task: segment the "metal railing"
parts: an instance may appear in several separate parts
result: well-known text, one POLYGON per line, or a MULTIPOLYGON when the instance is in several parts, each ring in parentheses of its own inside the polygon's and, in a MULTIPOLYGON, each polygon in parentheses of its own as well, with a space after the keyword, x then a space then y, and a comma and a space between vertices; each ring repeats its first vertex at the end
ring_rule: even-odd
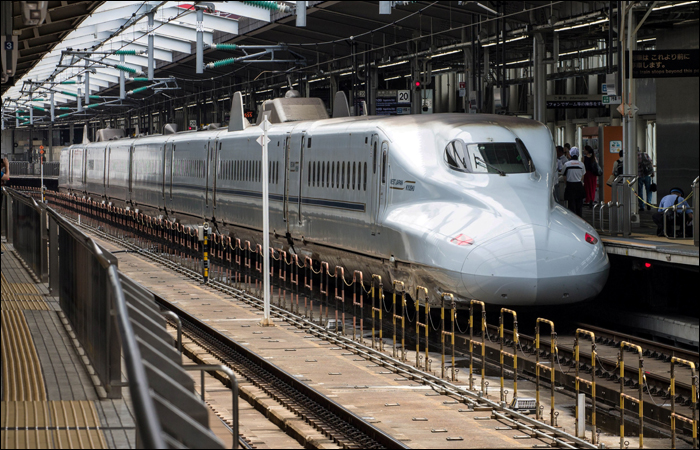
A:
MULTIPOLYGON (((10 176, 41 176, 41 163, 32 163, 25 161, 10 161, 10 176)), ((52 161, 43 163, 44 177, 55 177, 59 176, 60 168, 60 161, 52 161)))
MULTIPOLYGON (((30 197, 4 187, 2 215, 8 239, 18 254, 36 274, 48 278, 50 290, 59 297, 60 304, 101 385, 97 391, 110 398, 121 398, 121 386, 129 386, 138 441, 144 448, 186 447, 223 448, 223 444, 209 429, 208 409, 194 393, 194 382, 182 367, 181 356, 172 337, 165 328, 165 320, 151 293, 119 273, 116 258, 55 211, 30 197), (129 382, 121 382, 122 356, 129 382)), ((232 412, 237 424, 237 411, 232 412)), ((234 436, 234 447, 238 439, 234 436)))
POLYGON ((600 230, 601 234, 605 234, 613 236, 621 234, 627 238, 631 233, 631 217, 625 214, 626 209, 625 205, 632 205, 633 200, 631 186, 636 182, 637 176, 623 174, 616 177, 613 182, 612 187, 612 201, 594 206, 593 210, 592 225, 600 230), (608 230, 605 229, 605 211, 608 210, 608 230), (596 226, 596 209, 598 213, 599 226, 596 226))

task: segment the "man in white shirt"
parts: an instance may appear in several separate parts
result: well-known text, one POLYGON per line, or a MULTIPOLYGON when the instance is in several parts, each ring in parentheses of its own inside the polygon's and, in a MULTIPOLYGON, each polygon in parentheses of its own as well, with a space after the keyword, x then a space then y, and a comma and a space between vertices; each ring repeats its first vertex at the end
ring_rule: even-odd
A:
POLYGON ((585 165, 579 159, 580 150, 576 147, 572 147, 570 151, 571 159, 564 164, 562 173, 566 178, 566 186, 565 197, 568 203, 568 208, 580 217, 582 217, 583 203, 585 196, 585 191, 583 185, 583 178, 585 174, 585 165))

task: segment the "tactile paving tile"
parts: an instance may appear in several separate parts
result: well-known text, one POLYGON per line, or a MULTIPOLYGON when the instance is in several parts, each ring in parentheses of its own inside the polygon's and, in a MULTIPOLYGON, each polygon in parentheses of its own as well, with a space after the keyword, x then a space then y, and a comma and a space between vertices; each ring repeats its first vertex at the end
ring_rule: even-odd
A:
POLYGON ((4 448, 108 448, 103 433, 100 429, 96 408, 92 402, 86 401, 39 401, 13 402, 2 402, 2 436, 0 440, 4 448))
POLYGON ((23 310, 27 309, 34 310, 49 310, 48 304, 44 301, 43 296, 32 283, 12 283, 7 281, 4 275, 2 275, 2 283, 0 292, 1 306, 1 310, 23 310))
POLYGON ((1 332, 3 400, 7 401, 38 400, 47 400, 46 392, 39 360, 25 317, 21 311, 0 311, 2 327, 1 332))

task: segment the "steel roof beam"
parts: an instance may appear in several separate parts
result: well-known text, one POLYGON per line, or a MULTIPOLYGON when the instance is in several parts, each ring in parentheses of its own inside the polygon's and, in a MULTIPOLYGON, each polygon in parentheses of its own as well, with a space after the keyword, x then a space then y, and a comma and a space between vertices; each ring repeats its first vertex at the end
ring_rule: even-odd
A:
MULTIPOLYGON (((164 23, 157 20, 155 20, 157 29, 155 30, 156 34, 175 38, 184 39, 191 42, 196 42, 196 30, 187 26, 164 23)), ((203 34, 205 44, 210 45, 213 43, 213 33, 205 30, 203 34)), ((137 30, 139 25, 141 26, 140 31, 147 32, 146 25, 145 23, 141 24, 137 24, 137 30)))
POLYGON ((245 4, 241 2, 214 2, 216 10, 249 18, 266 22, 271 22, 271 11, 266 9, 245 4))
MULTIPOLYGON (((192 53, 191 43, 186 41, 182 40, 182 36, 173 38, 168 36, 160 35, 156 34, 154 42, 154 47, 158 47, 166 50, 170 50, 188 54, 192 53)), ((148 36, 146 32, 137 30, 133 32, 139 37, 134 41, 139 45, 146 46, 148 36)), ((205 35, 209 33, 205 33, 205 35)))
MULTIPOLYGON (((238 22, 235 20, 204 13, 203 20, 204 29, 208 28, 213 30, 225 32, 233 34, 238 34, 238 22)), ((196 18, 195 14, 189 13, 181 16, 169 22, 171 24, 176 25, 180 23, 188 24, 196 27, 196 18)), ((166 17, 174 17, 181 11, 177 8, 165 8, 164 11, 166 17)), ((163 24, 163 19, 158 19, 156 16, 155 20, 163 24)))

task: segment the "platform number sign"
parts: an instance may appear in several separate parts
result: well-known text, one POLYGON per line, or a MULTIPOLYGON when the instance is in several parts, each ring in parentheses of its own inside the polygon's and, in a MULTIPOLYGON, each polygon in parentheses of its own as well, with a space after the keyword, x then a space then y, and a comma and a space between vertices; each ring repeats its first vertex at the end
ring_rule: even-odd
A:
POLYGON ((397 93, 397 103, 409 103, 410 101, 410 90, 398 90, 397 93))
POLYGON ((15 44, 11 41, 6 41, 5 44, 5 50, 13 50, 13 44, 15 44))

